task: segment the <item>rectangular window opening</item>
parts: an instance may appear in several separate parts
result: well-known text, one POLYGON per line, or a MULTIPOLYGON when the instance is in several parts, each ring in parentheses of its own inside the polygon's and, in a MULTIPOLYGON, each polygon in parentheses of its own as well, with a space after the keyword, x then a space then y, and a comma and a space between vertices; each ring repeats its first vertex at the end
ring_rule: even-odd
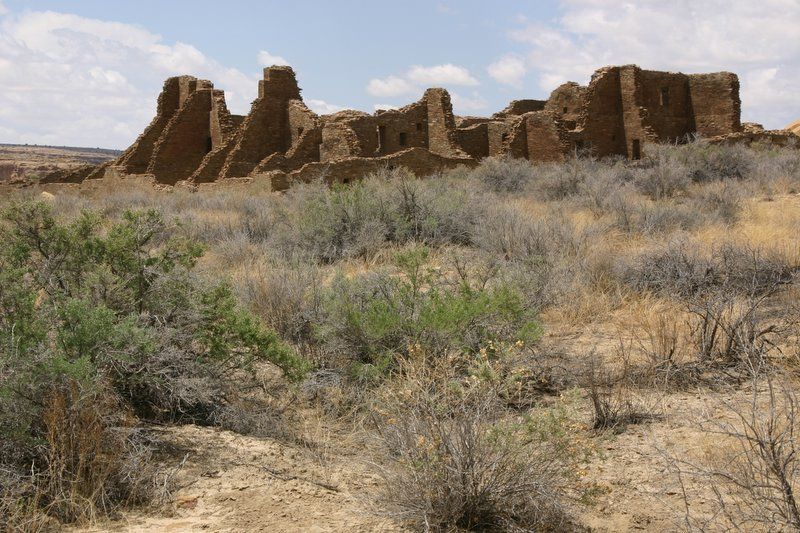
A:
POLYGON ((668 107, 669 105, 669 88, 667 87, 663 87, 660 91, 660 105, 663 107, 668 107))
POLYGON ((386 146, 386 127, 382 125, 378 127, 378 147, 379 151, 385 150, 386 146))
POLYGON ((407 136, 405 132, 400 132, 399 135, 399 145, 402 146, 406 146, 407 142, 407 136))

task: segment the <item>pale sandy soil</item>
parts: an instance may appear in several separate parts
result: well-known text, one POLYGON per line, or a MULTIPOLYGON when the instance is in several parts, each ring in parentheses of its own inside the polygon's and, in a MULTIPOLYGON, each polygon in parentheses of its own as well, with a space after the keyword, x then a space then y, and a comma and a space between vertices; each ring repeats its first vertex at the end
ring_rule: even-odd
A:
MULTIPOLYGON (((244 436, 213 428, 182 426, 157 430, 173 449, 175 463, 188 456, 176 479, 179 488, 163 509, 127 513, 122 520, 99 524, 82 532, 117 531, 195 531, 336 532, 409 531, 400 524, 379 515, 371 503, 379 482, 363 458, 351 453, 345 456, 329 453, 322 459, 302 446, 276 440, 244 436)), ((609 434, 591 437, 596 451, 586 467, 583 483, 595 485, 597 491, 589 502, 573 504, 582 524, 597 532, 680 531, 685 509, 679 480, 667 467, 662 450, 685 457, 696 457, 711 444, 691 422, 717 393, 691 392, 670 395, 657 400, 665 418, 648 424, 630 426, 619 435, 609 434)), ((711 494, 701 494, 690 501, 695 513, 710 511, 711 494)), ((703 489, 689 483, 688 487, 694 494, 703 489)))
POLYGON ((379 482, 357 458, 327 457, 321 459, 302 446, 283 443, 274 440, 243 436, 232 432, 195 426, 183 426, 159 430, 163 439, 173 446, 178 462, 182 454, 188 457, 177 477, 178 490, 174 493, 172 502, 164 509, 152 514, 130 513, 121 521, 100 524, 84 531, 214 531, 323 532, 346 531, 350 532, 403 531, 398 525, 369 512, 369 497, 379 482))

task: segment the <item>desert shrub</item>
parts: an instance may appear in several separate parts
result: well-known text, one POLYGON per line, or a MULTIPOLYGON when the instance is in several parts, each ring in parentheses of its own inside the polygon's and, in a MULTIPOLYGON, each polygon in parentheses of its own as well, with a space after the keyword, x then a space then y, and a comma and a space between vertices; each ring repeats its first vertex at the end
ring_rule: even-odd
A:
POLYGON ((689 295, 693 294, 709 284, 710 264, 700 254, 697 246, 684 237, 670 240, 667 244, 643 252, 629 260, 620 259, 615 266, 615 276, 635 291, 650 291, 661 294, 689 295))
POLYGON ((483 223, 475 226, 473 240, 475 246, 495 256, 501 257, 507 260, 522 260, 532 258, 537 258, 541 260, 550 260, 559 244, 555 239, 558 237, 557 228, 543 220, 538 220, 514 207, 501 204, 493 204, 487 210, 483 223))
POLYGON ((719 288, 742 295, 759 294, 772 291, 775 286, 790 282, 797 266, 780 254, 757 247, 732 243, 724 243, 713 248, 708 255, 702 254, 700 244, 680 236, 671 240, 667 244, 644 251, 631 260, 620 259, 615 266, 615 276, 636 291, 650 291, 668 296, 687 297, 719 288))
POLYGON ((501 193, 513 193, 522 191, 534 179, 535 169, 529 161, 522 159, 515 159, 508 157, 500 158, 493 157, 484 159, 472 172, 471 176, 492 192, 501 193))
POLYGON ((563 163, 536 165, 536 174, 528 189, 530 193, 545 200, 559 200, 571 197, 579 194, 583 183, 603 165, 593 159, 574 154, 563 163))
POLYGON ((282 338, 288 340, 298 347, 313 342, 313 326, 321 316, 322 274, 317 266, 307 266, 297 262, 271 261, 256 264, 239 278, 236 284, 242 303, 246 305, 282 338))
POLYGON ((768 298, 778 291, 778 284, 769 289, 762 287, 744 296, 723 287, 706 290, 689 298, 686 305, 690 316, 689 325, 694 348, 699 362, 709 367, 731 370, 735 372, 745 372, 745 376, 762 373, 771 363, 770 359, 779 352, 777 338, 781 328, 776 322, 767 320, 765 305, 768 298))
POLYGON ((15 530, 53 529, 58 523, 89 522, 101 516, 114 515, 120 507, 161 502, 171 488, 169 474, 159 469, 152 459, 153 443, 146 433, 135 427, 136 420, 114 391, 104 383, 77 381, 73 377, 63 376, 57 381, 52 382, 47 393, 41 396, 41 414, 33 429, 37 440, 28 440, 25 435, 7 434, 14 429, 10 414, 3 414, 3 432, 0 436, 0 447, 5 452, 0 465, 4 478, 0 488, 0 524, 15 530))
POLYGON ((795 147, 787 147, 779 149, 762 150, 754 163, 750 178, 760 191, 772 195, 780 192, 795 193, 800 189, 800 153, 795 142, 795 147))
POLYGON ((644 235, 650 236, 668 232, 693 230, 702 224, 704 212, 686 205, 663 202, 655 202, 653 203, 643 203, 636 206, 634 210, 634 219, 628 222, 629 228, 644 235))
POLYGON ((438 368, 425 361, 404 365, 401 380, 385 385, 376 399, 374 419, 378 426, 376 449, 378 470, 384 481, 381 496, 383 510, 423 531, 546 531, 581 530, 570 520, 567 491, 577 466, 590 446, 583 447, 570 408, 562 404, 552 408, 541 408, 522 418, 504 416, 503 399, 481 377, 461 378, 441 360, 438 368))
POLYGON ((713 144, 703 139, 695 138, 686 143, 680 145, 667 147, 657 147, 656 150, 663 150, 673 160, 688 169, 691 181, 701 183, 731 179, 741 180, 750 178, 755 167, 755 163, 759 155, 758 150, 741 144, 713 144))
POLYGON ((104 229, 98 216, 87 212, 69 223, 59 223, 44 203, 13 204, 4 212, 0 235, 0 422, 0 448, 17 452, 3 457, 3 464, 16 471, 35 471, 37 490, 44 492, 46 509, 65 521, 79 519, 80 498, 92 502, 87 508, 109 510, 112 502, 136 500, 133 489, 124 489, 124 466, 130 458, 123 413, 159 420, 188 420, 212 424, 215 411, 225 406, 258 361, 275 363, 291 379, 300 379, 308 365, 250 314, 239 307, 228 285, 206 283, 192 272, 203 249, 192 242, 174 236, 156 211, 124 213, 122 220, 104 229), (109 463, 103 467, 90 462, 92 455, 109 463), (119 447, 120 458, 108 454, 119 447), (47 498, 60 502, 53 507, 47 498))
POLYGON ((375 251, 387 240, 388 229, 384 224, 380 213, 381 207, 379 199, 368 193, 366 184, 359 182, 349 186, 335 186, 331 189, 321 181, 309 184, 301 184, 292 188, 286 193, 284 201, 278 207, 273 229, 275 245, 290 257, 307 257, 323 263, 331 263, 342 258, 363 256, 375 251))
POLYGON ((630 188, 628 184, 632 179, 632 173, 622 164, 609 164, 605 166, 599 166, 579 184, 579 192, 585 206, 589 208, 595 215, 599 216, 612 209, 614 202, 628 194, 630 188))
POLYGON ((247 236, 241 220, 235 211, 226 212, 214 210, 197 209, 179 215, 183 232, 188 239, 208 245, 216 244, 235 239, 240 239, 247 236))
POLYGON ((466 181, 443 178, 428 180, 419 180, 405 172, 396 171, 383 186, 388 186, 388 197, 385 197, 384 204, 389 210, 389 226, 391 230, 390 241, 401 244, 413 241, 433 246, 450 244, 461 245, 470 245, 473 229, 483 215, 483 204, 477 200, 474 192, 466 181))
POLYGON ((690 529, 705 530, 723 528, 727 530, 745 530, 794 531, 800 530, 800 503, 797 495, 800 488, 800 453, 797 434, 800 424, 798 417, 798 400, 794 384, 781 378, 768 378, 766 382, 754 381, 749 401, 722 401, 715 405, 717 416, 703 418, 696 423, 714 442, 698 457, 683 457, 663 451, 668 465, 679 481, 686 503, 685 524, 690 529), (691 503, 700 495, 690 488, 686 480, 692 480, 698 486, 710 489, 703 497, 710 496, 711 512, 704 516, 691 503))
POLYGON ((641 192, 654 200, 658 200, 666 198, 671 198, 685 192, 691 181, 691 171, 689 166, 676 157, 674 148, 662 145, 652 145, 647 150, 645 162, 641 168, 637 169, 634 175, 634 181, 641 192))
POLYGON ((722 144, 708 147, 704 150, 699 167, 692 178, 696 181, 704 181, 729 179, 740 180, 748 178, 754 167, 754 150, 740 144, 722 144))
POLYGON ((634 389, 634 381, 629 361, 622 361, 619 368, 613 368, 602 363, 595 353, 591 353, 588 358, 588 366, 585 377, 585 383, 593 409, 592 426, 595 430, 610 430, 616 432, 622 432, 628 425, 646 422, 659 418, 653 407, 646 405, 643 399, 639 398, 634 389))
POLYGON ((526 307, 520 294, 509 284, 471 277, 464 269, 454 279, 429 265, 427 248, 413 247, 399 253, 396 258, 399 272, 374 272, 352 279, 339 276, 333 283, 325 299, 328 315, 317 333, 333 353, 341 354, 355 362, 359 374, 364 377, 384 375, 396 361, 407 356, 411 348, 418 347, 442 356, 448 353, 475 354, 490 341, 512 341, 532 342, 538 338, 540 330, 534 311, 526 307))
POLYGON ((725 224, 731 224, 737 221, 741 213, 744 196, 740 186, 735 185, 725 182, 718 182, 706 185, 691 193, 688 208, 695 212, 702 214, 706 220, 721 222, 725 224))
POLYGON ((401 169, 392 172, 388 179, 375 176, 351 185, 329 187, 322 183, 298 185, 289 190, 279 208, 274 222, 272 242, 287 255, 310 258, 322 263, 331 263, 344 258, 373 256, 388 243, 419 242, 437 246, 447 244, 468 244, 472 229, 478 219, 480 208, 466 182, 443 179, 420 181, 401 169))
POLYGON ((648 310, 638 314, 638 319, 626 328, 628 340, 620 338, 615 354, 615 359, 622 362, 626 370, 626 381, 633 385, 661 390, 683 389, 696 387, 700 383, 703 367, 696 356, 691 337, 691 327, 687 320, 687 313, 685 304, 646 301, 648 310))

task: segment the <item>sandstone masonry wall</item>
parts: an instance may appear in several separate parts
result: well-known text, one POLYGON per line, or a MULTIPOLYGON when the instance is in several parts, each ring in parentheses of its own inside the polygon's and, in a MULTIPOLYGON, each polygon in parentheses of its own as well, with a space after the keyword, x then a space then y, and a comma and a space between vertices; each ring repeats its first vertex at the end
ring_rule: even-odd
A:
MULTIPOLYGON (((538 161, 559 161, 575 150, 588 150, 598 157, 617 155, 640 158, 647 143, 680 141, 692 133, 729 139, 783 139, 780 135, 752 130, 743 131, 740 121, 739 83, 734 73, 686 74, 643 70, 633 65, 597 69, 587 87, 571 82, 554 89, 548 100, 517 100, 490 117, 454 117, 449 92, 439 88, 428 89, 420 100, 399 109, 381 111, 371 114, 351 110, 319 116, 305 106, 293 69, 281 65, 266 68, 258 87, 258 96, 246 117, 232 115, 227 108, 223 91, 216 90, 210 82, 187 75, 167 79, 159 97, 156 117, 127 151, 114 163, 92 171, 88 178, 111 174, 150 174, 156 182, 172 184, 185 180, 196 183, 255 176, 269 176, 278 188, 322 174, 331 181, 349 181, 379 167, 402 165, 423 176, 459 164, 472 165, 486 157, 515 157, 538 161)), ((85 170, 74 178, 84 179, 85 170)))

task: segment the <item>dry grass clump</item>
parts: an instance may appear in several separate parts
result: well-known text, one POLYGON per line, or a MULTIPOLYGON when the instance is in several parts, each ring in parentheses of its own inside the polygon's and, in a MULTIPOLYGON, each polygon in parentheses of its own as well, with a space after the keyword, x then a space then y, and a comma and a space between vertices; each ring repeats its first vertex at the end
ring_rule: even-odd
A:
POLYGON ((568 504, 569 484, 584 453, 576 433, 577 429, 565 408, 542 409, 522 418, 508 416, 496 389, 479 374, 461 377, 445 362, 417 361, 403 365, 401 376, 381 389, 375 401, 377 467, 385 483, 381 499, 383 510, 423 531, 444 531, 459 529, 474 531, 546 531, 581 530, 572 519, 568 504))
POLYGON ((42 444, 33 448, 18 440, 13 454, 17 456, 16 461, 4 460, 2 468, 4 482, 0 488, 0 518, 0 523, 11 530, 34 531, 51 528, 60 523, 91 523, 102 517, 114 516, 119 510, 134 505, 157 504, 166 500, 172 487, 172 474, 157 466, 152 457, 155 442, 137 427, 136 419, 119 401, 115 394, 105 388, 91 389, 73 381, 54 388, 46 398, 42 416, 42 444), (32 463, 28 470, 13 467, 25 462, 32 463))

